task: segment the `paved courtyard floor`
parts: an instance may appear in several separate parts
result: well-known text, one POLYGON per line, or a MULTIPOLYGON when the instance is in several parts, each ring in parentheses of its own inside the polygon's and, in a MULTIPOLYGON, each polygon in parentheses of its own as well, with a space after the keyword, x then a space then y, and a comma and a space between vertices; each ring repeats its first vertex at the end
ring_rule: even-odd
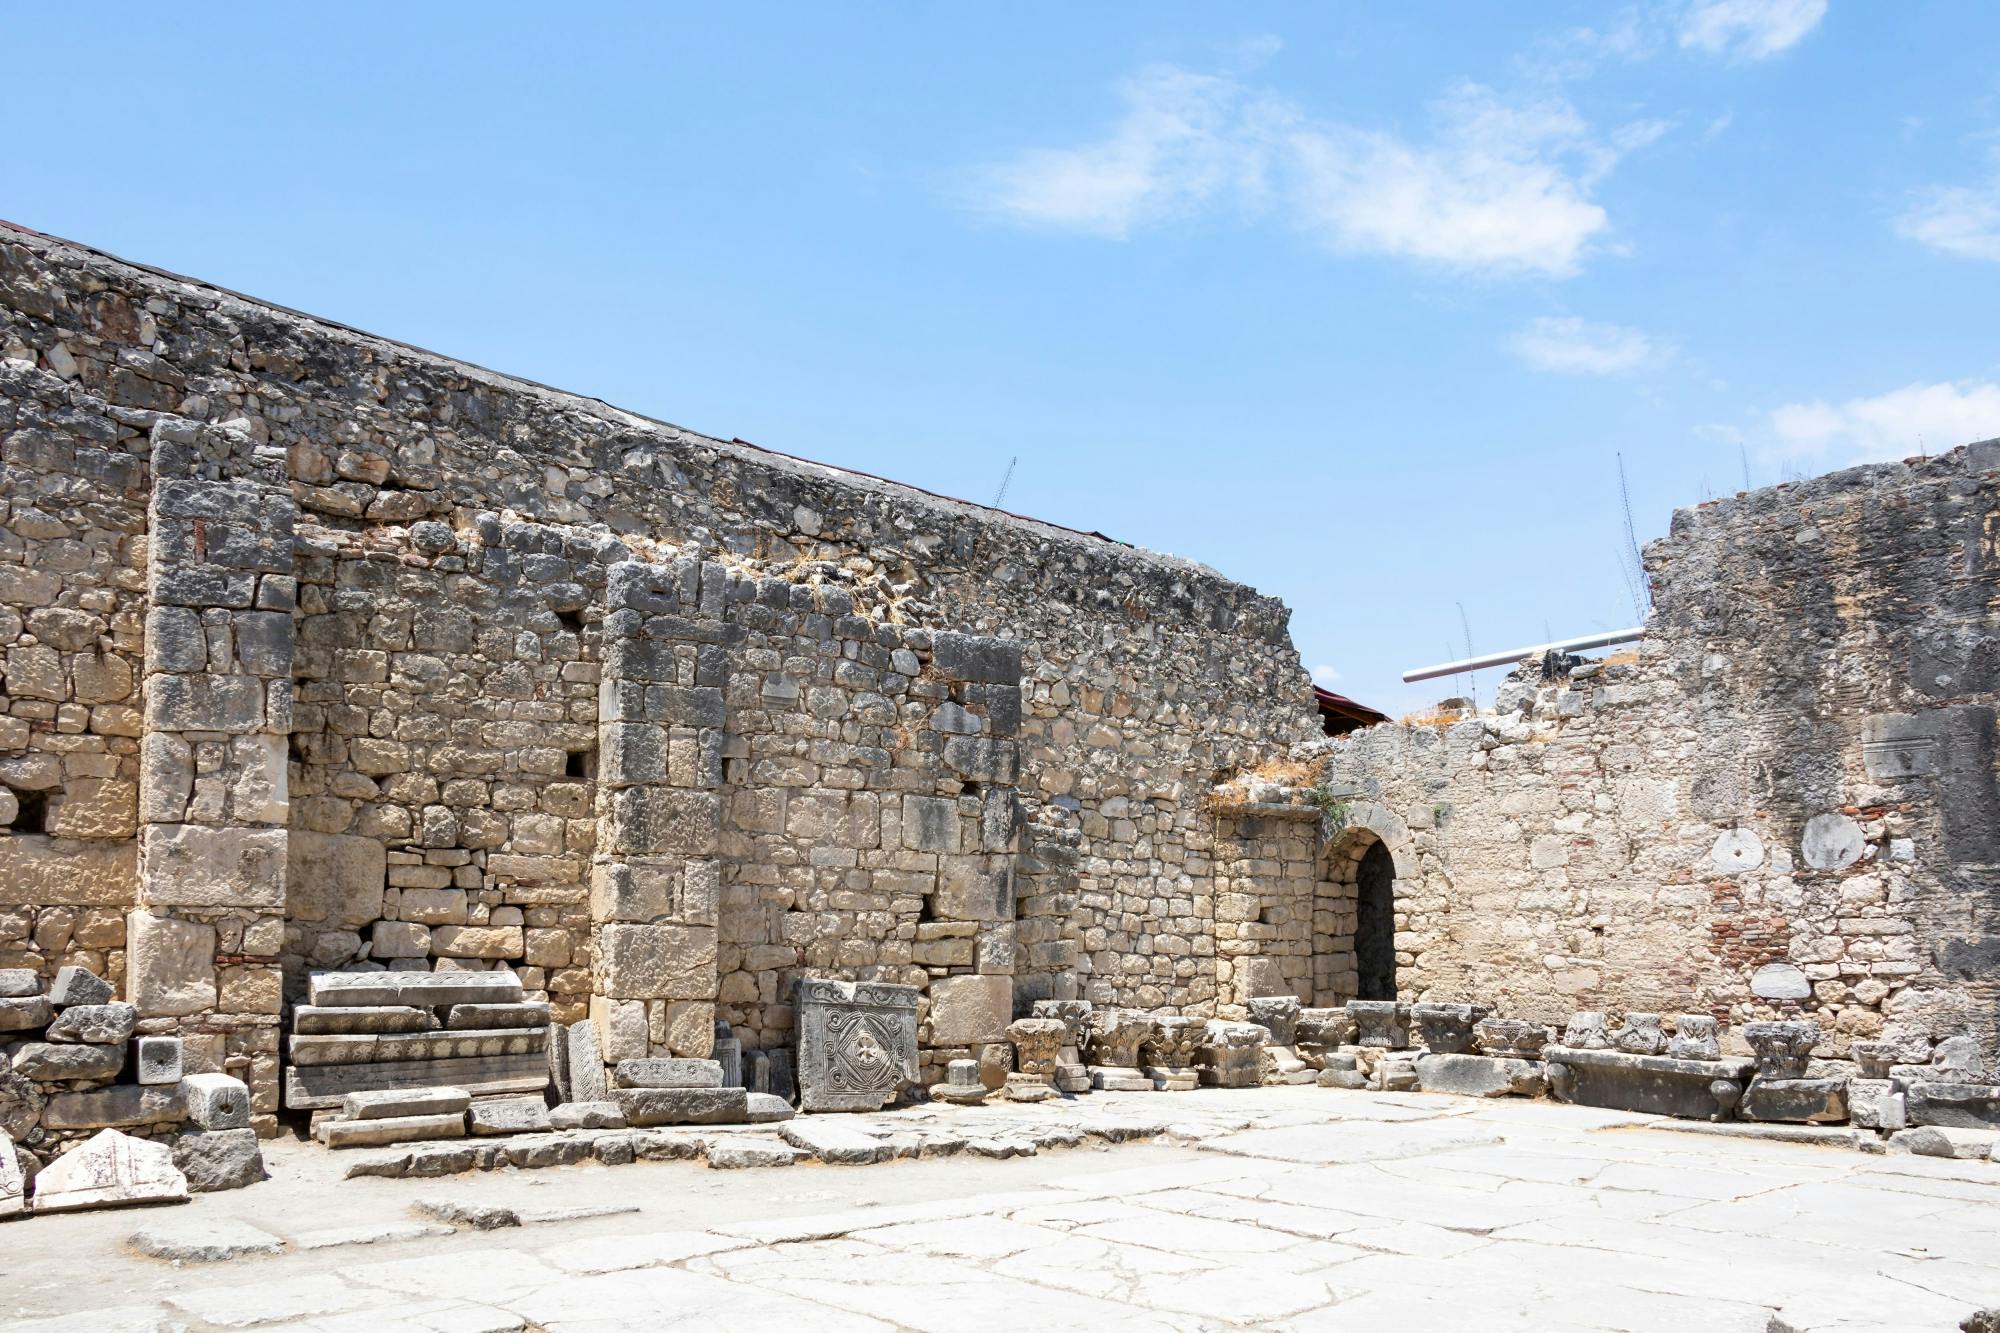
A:
MULTIPOLYGON (((1021 1330, 1054 1329, 1651 1330, 1679 1333, 1988 1328, 1980 1312, 2000 1308, 2000 1166, 1668 1131, 1650 1119, 1551 1104, 1280 1088, 1090 1097, 1090 1112, 1170 1117, 1171 1139, 1002 1160, 967 1157, 719 1172, 690 1161, 509 1171, 427 1180, 339 1179, 351 1157, 284 1142, 269 1149, 273 1181, 181 1207, 53 1216, 0 1225, 0 1328, 11 1330, 307 1329, 358 1333, 661 1330, 1021 1330), (135 1233, 186 1239, 264 1235, 273 1252, 210 1263, 166 1263, 133 1247, 135 1233), (440 1224, 420 1203, 511 1208, 523 1224, 496 1231, 440 1224)), ((1076 1108, 953 1109, 966 1125, 1076 1108)))

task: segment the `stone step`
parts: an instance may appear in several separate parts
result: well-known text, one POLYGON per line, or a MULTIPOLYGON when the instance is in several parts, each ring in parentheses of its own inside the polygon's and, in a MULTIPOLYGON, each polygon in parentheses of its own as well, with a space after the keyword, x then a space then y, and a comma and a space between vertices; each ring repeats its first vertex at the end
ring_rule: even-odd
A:
POLYGON ((325 1121, 317 1129, 322 1142, 329 1149, 375 1146, 414 1141, 463 1138, 466 1134, 465 1116, 461 1113, 448 1115, 424 1115, 376 1119, 325 1121))
POLYGON ((43 1109, 42 1124, 45 1129, 57 1130, 137 1126, 180 1121, 186 1117, 188 1105, 179 1084, 172 1086, 118 1085, 94 1091, 58 1093, 50 1095, 43 1109))
POLYGON ((452 1030, 547 1027, 553 1021, 550 1004, 542 1001, 525 1001, 517 1004, 491 1004, 477 1003, 457 1004, 450 1006, 445 1027, 452 1030))
POLYGON ((485 1100, 473 1103, 470 1109, 470 1129, 475 1136, 486 1136, 548 1132, 551 1128, 548 1110, 543 1100, 539 1097, 485 1100))
POLYGON ((723 1068, 719 1061, 688 1058, 646 1058, 621 1061, 616 1067, 615 1082, 621 1088, 715 1088, 723 1085, 723 1068))
POLYGON ((402 1089, 388 1089, 354 1092, 343 1098, 342 1109, 347 1119, 356 1120, 446 1115, 463 1113, 471 1103, 471 1094, 464 1089, 445 1085, 402 1089))
POLYGON ((422 1032, 434 1029, 436 1025, 431 1009, 387 1004, 378 1006, 296 1006, 292 1013, 292 1032, 299 1034, 349 1034, 422 1032))
POLYGON ((361 1064, 288 1067, 285 1072, 285 1106, 294 1109, 328 1109, 340 1106, 347 1094, 359 1091, 447 1086, 463 1089, 475 1096, 514 1092, 539 1092, 548 1084, 548 1068, 545 1056, 537 1053, 468 1058, 406 1060, 361 1064))
POLYGON ((524 993, 518 977, 511 971, 471 972, 322 972, 310 974, 308 988, 312 1006, 423 1006, 468 1003, 516 1004, 523 1001, 524 993))
POLYGON ((296 1035, 290 1041, 289 1058, 294 1067, 495 1056, 532 1053, 545 1056, 547 1037, 546 1029, 469 1030, 450 1032, 322 1035, 296 1035))
POLYGON ((617 1089, 610 1094, 624 1112, 628 1125, 638 1128, 678 1124, 732 1124, 748 1122, 748 1091, 741 1088, 674 1088, 670 1089, 617 1089))

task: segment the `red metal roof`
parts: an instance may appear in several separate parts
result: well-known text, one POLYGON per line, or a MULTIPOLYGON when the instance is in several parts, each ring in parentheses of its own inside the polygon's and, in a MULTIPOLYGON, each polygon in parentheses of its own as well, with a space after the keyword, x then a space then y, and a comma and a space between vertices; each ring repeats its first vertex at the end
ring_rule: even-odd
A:
POLYGON ((1317 705, 1322 713, 1331 713, 1348 718, 1365 725, 1387 721, 1387 715, 1342 695, 1314 685, 1313 690, 1317 705))

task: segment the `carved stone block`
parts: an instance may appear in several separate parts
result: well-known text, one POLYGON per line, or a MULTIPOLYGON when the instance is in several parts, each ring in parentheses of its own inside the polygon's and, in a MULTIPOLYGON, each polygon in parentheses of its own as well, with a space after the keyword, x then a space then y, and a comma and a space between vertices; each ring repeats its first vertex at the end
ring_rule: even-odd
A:
POLYGON ((1051 1018, 1027 1018, 1017 1020, 1006 1029, 1006 1035, 1015 1047, 1015 1065, 1019 1076, 1031 1078, 1044 1083, 1052 1083, 1062 1045, 1068 1034, 1068 1027, 1059 1020, 1051 1018))
POLYGON ((1408 1046, 1410 1006, 1393 1001, 1374 1001, 1352 1000, 1347 1006, 1357 1023, 1357 1044, 1366 1047, 1385 1049, 1402 1049, 1408 1046))
POLYGON ((1749 1022, 1742 1027, 1743 1036, 1755 1053, 1760 1077, 1768 1079, 1795 1080, 1805 1078, 1812 1049, 1819 1039, 1818 1024, 1808 1021, 1749 1022))
POLYGON ((803 979, 797 987, 798 1054, 797 1069, 803 1111, 878 1110, 895 1101, 918 1077, 916 988, 885 983, 803 979))
POLYGON ((1475 1043, 1480 1052, 1492 1057, 1532 1060, 1538 1060, 1549 1036, 1547 1028, 1541 1024, 1522 1019, 1489 1018, 1481 1020, 1474 1025, 1475 1043))
POLYGON ((1659 1014, 1647 1012, 1627 1012, 1623 1026, 1609 1038, 1616 1049, 1627 1054, 1656 1057, 1666 1046, 1659 1014))
POLYGON ((1140 1048, 1153 1033, 1155 1020, 1144 1012, 1128 1009, 1106 1009, 1095 1013, 1088 1043, 1089 1062, 1094 1067, 1137 1068, 1140 1062, 1140 1048))
POLYGON ((1676 1017, 1676 1030, 1667 1052, 1672 1058, 1696 1060, 1717 1060, 1721 1055, 1715 1019, 1711 1015, 1681 1014, 1676 1017))
POLYGON ((1612 1044, 1607 1034, 1605 1015, 1599 1011, 1581 1011, 1571 1015, 1560 1044, 1567 1048, 1585 1050, 1598 1050, 1610 1048, 1612 1044))
POLYGON ((1433 1054, 1471 1054, 1474 1047, 1473 1026, 1490 1011, 1490 1007, 1465 1004, 1420 1003, 1411 1007, 1411 1013, 1425 1047, 1433 1054))
POLYGON ((1296 996, 1255 996, 1247 1001, 1249 1020, 1266 1028, 1275 1044, 1293 1046, 1297 1039, 1297 1029, 1303 1006, 1296 996))

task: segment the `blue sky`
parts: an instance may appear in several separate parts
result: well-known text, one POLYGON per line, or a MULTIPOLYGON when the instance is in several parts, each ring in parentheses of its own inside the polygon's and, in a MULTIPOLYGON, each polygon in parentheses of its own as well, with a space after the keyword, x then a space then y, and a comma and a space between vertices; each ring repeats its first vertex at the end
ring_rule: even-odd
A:
POLYGON ((1305 663, 1341 691, 1399 713, 1448 691, 1400 685, 1399 670, 1460 653, 1492 650, 1632 623, 1614 456, 1623 454, 1641 541, 1664 532, 1672 508, 1782 477, 1999 435, 2000 11, 1989 3, 1865 4, 1852 0, 1674 0, 1658 4, 587 6, 333 6, 15 7, 8 17, 10 131, 0 139, 0 216, 676 422, 985 502, 1017 456, 1008 508, 1200 559, 1287 601, 1305 663))

